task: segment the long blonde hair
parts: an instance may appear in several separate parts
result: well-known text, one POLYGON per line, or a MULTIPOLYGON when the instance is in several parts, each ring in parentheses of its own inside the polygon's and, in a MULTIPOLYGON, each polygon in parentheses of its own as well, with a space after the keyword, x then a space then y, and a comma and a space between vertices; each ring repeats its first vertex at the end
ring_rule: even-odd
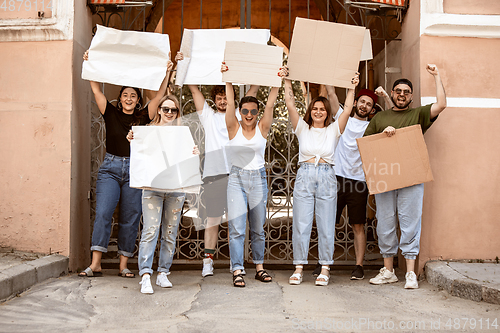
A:
POLYGON ((177 113, 176 120, 175 118, 171 125, 176 125, 176 126, 181 124, 181 120, 182 112, 180 108, 180 104, 176 96, 174 95, 169 94, 162 97, 159 102, 157 113, 156 111, 155 116, 152 120, 148 125, 157 125, 159 124, 161 120, 161 116, 158 111, 159 109, 161 113, 161 106, 166 100, 170 100, 174 102, 175 106, 179 111, 177 113))

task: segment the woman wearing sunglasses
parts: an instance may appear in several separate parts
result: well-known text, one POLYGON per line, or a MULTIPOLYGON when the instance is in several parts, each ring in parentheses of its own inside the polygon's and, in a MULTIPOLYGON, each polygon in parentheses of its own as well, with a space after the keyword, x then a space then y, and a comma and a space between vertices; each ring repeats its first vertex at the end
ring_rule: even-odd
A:
MULTIPOLYGON (((293 192, 294 203, 293 210, 293 227, 292 240, 295 271, 289 279, 289 284, 296 285, 302 283, 303 271, 303 265, 308 263, 309 244, 314 215, 315 214, 318 237, 318 252, 319 262, 322 266, 321 273, 316 279, 315 284, 321 286, 328 285, 330 275, 329 271, 333 261, 337 196, 337 182, 334 167, 334 152, 339 139, 345 128, 354 103, 354 89, 349 89, 345 104, 345 110, 335 122, 329 101, 325 97, 319 96, 311 101, 302 120, 296 109, 291 80, 285 78, 285 101, 293 131, 299 140, 299 164, 293 192)), ((356 86, 360 80, 357 73, 351 82, 356 86)))
MULTIPOLYGON (((279 87, 273 87, 269 94, 263 116, 258 121, 259 102, 254 96, 246 96, 239 102, 239 110, 241 117, 241 122, 237 118, 235 112, 235 104, 233 88, 231 83, 226 83, 227 104, 226 111, 226 124, 230 141, 227 147, 230 153, 232 165, 231 171, 229 175, 227 196, 228 200, 228 216, 230 256, 233 272, 233 286, 238 287, 245 287, 245 282, 242 274, 244 257, 244 247, 247 215, 249 221, 253 261, 256 265, 256 279, 262 282, 271 282, 272 278, 263 268, 265 245, 265 237, 264 228, 268 190, 267 186, 264 155, 268 135, 273 119, 273 110, 279 87)), ((228 70, 227 66, 223 63, 221 70, 224 72, 228 70)), ((280 71, 279 76, 283 76, 284 72, 280 71)))
MULTIPOLYGON (((161 227, 161 242, 158 265, 158 273, 156 281, 156 285, 165 288, 172 287, 172 283, 168 279, 175 249, 177 233, 181 214, 185 199, 185 193, 147 190, 143 190, 142 197, 143 225, 139 247, 138 261, 139 273, 142 277, 141 283, 141 293, 150 294, 154 292, 151 284, 152 266, 156 246, 161 227)), ((160 101, 159 106, 154 118, 149 125, 154 126, 175 126, 180 125, 181 115, 177 98, 173 95, 166 95, 160 101)), ((133 138, 133 132, 131 129, 127 137, 130 142, 133 138)), ((193 154, 197 155, 199 154, 197 146, 193 147, 193 154)))

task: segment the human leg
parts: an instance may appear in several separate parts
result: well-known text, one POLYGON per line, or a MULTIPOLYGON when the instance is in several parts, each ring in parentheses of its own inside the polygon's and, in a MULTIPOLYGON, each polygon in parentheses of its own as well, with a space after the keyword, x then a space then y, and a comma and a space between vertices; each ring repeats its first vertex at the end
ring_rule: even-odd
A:
POLYGON ((309 250, 310 236, 313 222, 314 206, 315 182, 314 171, 311 178, 311 164, 307 163, 303 163, 298 170, 293 192, 294 203, 293 204, 293 221, 292 228, 293 264, 296 265, 300 265, 307 264, 309 250))
POLYGON ((403 256, 407 259, 415 260, 417 255, 419 254, 421 229, 421 220, 423 203, 424 185, 422 184, 418 184, 404 188, 398 190, 397 205, 400 229, 401 231, 400 246, 403 256))
MULTIPOLYGON (((337 204, 337 182, 334 170, 330 165, 325 163, 323 164, 320 163, 316 168, 316 177, 317 187, 315 197, 315 206, 316 222, 318 233, 318 245, 319 263, 323 266, 328 266, 333 264, 333 259, 335 235, 335 220, 337 204)), ((328 270, 323 267, 322 270, 322 274, 324 275, 328 274, 328 270)))
POLYGON ((230 251, 230 257, 234 274, 235 275, 240 274, 243 268, 244 258, 244 245, 246 228, 247 210, 247 198, 239 170, 239 168, 233 167, 229 177, 227 193, 228 203, 228 224, 230 239, 229 245, 230 251))
POLYGON ((185 199, 185 194, 182 193, 175 192, 166 194, 163 204, 163 214, 161 226, 162 231, 160 253, 159 255, 158 272, 169 273, 175 251, 176 239, 183 206, 185 199))
POLYGON ((154 255, 160 228, 163 205, 164 197, 164 193, 153 191, 144 190, 142 195, 143 225, 139 246, 138 263, 140 276, 147 274, 151 275, 153 273, 152 266, 154 255))

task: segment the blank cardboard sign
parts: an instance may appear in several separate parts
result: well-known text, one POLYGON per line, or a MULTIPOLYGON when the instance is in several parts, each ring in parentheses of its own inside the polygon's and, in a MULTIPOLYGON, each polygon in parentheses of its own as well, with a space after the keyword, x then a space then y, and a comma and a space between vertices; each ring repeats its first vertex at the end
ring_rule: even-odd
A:
POLYGON ((370 194, 377 194, 426 182, 432 181, 433 177, 426 145, 423 136, 420 125, 415 125, 395 130, 396 134, 390 138, 384 133, 376 134, 357 139, 358 146, 361 157, 366 180, 370 194))
POLYGON ((224 60, 228 67, 228 71, 222 74, 222 78, 223 82, 227 82, 277 87, 281 87, 281 79, 277 74, 282 65, 283 53, 283 48, 274 46, 263 45, 252 43, 226 41, 224 60))
POLYGON ((347 88, 355 87, 350 81, 358 70, 366 28, 356 26, 301 18, 297 17, 294 27, 288 63, 290 79, 347 88))

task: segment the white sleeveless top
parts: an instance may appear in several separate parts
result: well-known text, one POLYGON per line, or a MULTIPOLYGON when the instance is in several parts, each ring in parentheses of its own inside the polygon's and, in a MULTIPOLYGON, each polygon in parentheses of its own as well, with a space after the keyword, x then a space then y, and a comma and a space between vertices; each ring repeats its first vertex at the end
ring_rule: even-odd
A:
POLYGON ((240 125, 236 135, 229 143, 226 147, 230 152, 231 161, 234 166, 247 170, 258 170, 264 167, 265 163, 264 156, 266 144, 267 140, 262 135, 257 122, 254 136, 249 140, 242 134, 242 126, 240 125))

